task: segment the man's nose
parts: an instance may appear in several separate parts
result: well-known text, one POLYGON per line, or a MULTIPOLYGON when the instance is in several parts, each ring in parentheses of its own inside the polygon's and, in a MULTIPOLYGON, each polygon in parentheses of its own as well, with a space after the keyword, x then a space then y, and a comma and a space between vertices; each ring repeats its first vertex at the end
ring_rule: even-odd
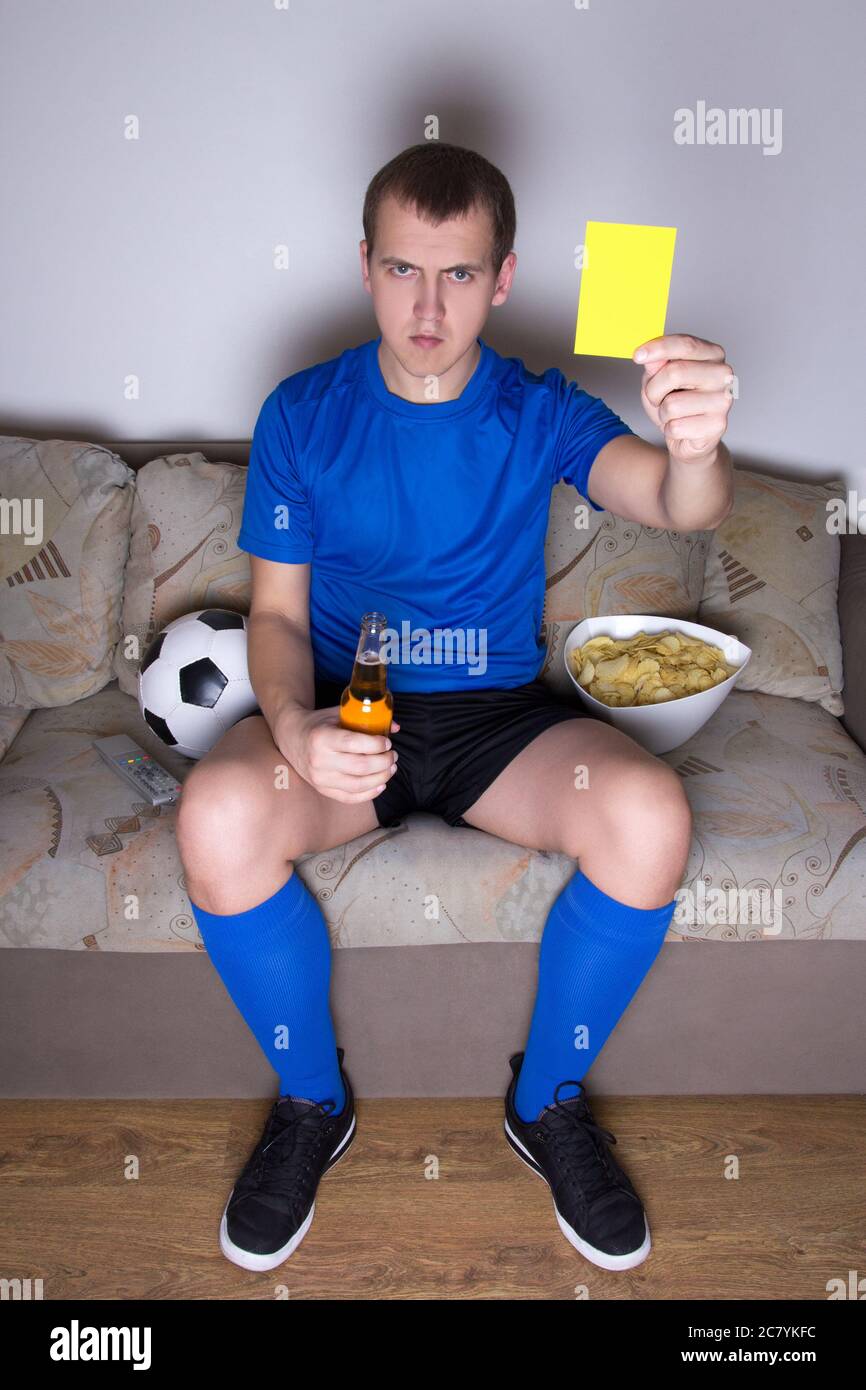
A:
POLYGON ((445 312, 438 283, 426 283, 422 278, 419 282, 419 289, 415 307, 416 320, 426 327, 434 329, 445 312))

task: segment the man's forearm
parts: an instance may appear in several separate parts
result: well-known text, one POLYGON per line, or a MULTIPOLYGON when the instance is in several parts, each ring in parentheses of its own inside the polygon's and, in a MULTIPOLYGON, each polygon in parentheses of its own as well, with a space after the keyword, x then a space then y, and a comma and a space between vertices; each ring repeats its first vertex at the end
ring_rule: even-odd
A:
POLYGON ((248 618, 248 667, 251 684, 268 725, 273 732, 277 718, 285 709, 312 710, 315 704, 314 683, 314 662, 309 633, 278 612, 257 611, 248 618))
POLYGON ((661 502, 668 516, 670 529, 684 531, 714 529, 729 515, 734 499, 734 483, 731 455, 724 442, 720 442, 712 459, 708 461, 682 462, 668 455, 668 467, 660 491, 661 502))

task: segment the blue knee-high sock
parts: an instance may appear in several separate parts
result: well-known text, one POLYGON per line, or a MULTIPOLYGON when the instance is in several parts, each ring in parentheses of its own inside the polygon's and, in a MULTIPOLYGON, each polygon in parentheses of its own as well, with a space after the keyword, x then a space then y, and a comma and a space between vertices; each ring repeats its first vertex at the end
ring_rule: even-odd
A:
POLYGON ((327 926, 319 905, 294 871, 283 886, 262 903, 236 914, 213 914, 190 901, 205 947, 230 996, 280 1077, 280 1093, 316 1101, 334 1098, 334 1114, 342 1111, 345 1101, 329 1004, 331 949, 327 926))
MULTIPOLYGON (((657 957, 676 906, 676 899, 658 908, 638 909, 622 903, 603 892, 578 869, 551 907, 543 932, 539 954, 537 992, 529 1035, 515 1093, 515 1108, 523 1121, 535 1120, 543 1107, 553 1103, 556 1086, 563 1080, 582 1080, 657 957)), ((569 1098, 563 1089, 559 1099, 569 1098)))

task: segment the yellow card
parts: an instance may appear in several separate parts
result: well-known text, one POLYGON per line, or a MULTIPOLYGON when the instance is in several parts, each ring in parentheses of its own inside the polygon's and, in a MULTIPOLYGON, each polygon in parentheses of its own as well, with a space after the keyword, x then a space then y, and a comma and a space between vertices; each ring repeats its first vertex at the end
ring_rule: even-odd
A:
POLYGON ((582 269, 574 349, 576 354, 631 358, 636 348, 644 341, 664 334, 676 233, 677 228, 587 221, 584 264, 582 269))

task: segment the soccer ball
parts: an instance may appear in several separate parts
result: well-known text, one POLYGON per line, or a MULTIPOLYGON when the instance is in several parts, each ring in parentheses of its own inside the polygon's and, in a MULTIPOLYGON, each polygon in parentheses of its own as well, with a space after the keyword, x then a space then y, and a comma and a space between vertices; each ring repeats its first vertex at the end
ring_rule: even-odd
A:
POLYGON ((142 716, 156 735, 168 746, 191 759, 201 759, 234 723, 257 708, 257 700, 248 677, 246 616, 225 609, 207 609, 185 614, 168 624, 148 647, 139 671, 138 697, 142 716))

